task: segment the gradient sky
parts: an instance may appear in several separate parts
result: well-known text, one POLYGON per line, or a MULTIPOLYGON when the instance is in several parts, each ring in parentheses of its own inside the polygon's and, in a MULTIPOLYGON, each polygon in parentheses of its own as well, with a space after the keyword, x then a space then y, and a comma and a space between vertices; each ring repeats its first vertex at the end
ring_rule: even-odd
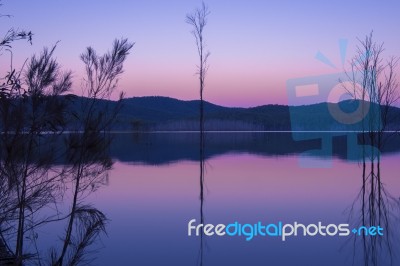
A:
MULTIPOLYGON (((348 39, 347 60, 354 52, 358 37, 362 38, 372 30, 376 41, 385 43, 385 55, 400 55, 400 35, 397 28, 400 23, 400 1, 300 1, 208 0, 207 4, 211 10, 205 36, 211 55, 209 60, 210 66, 204 94, 206 100, 226 106, 253 106, 271 103, 287 104, 286 83, 287 79, 324 74, 335 73, 342 70, 338 42, 342 38, 348 39), (318 50, 327 56, 338 68, 333 68, 315 59, 318 50)), ((43 46, 51 46, 60 40, 55 55, 65 69, 73 69, 75 91, 79 94, 83 67, 78 57, 88 45, 100 52, 106 52, 115 38, 126 37, 136 43, 125 65, 125 70, 118 87, 126 92, 127 97, 153 95, 168 96, 185 100, 198 98, 198 83, 195 75, 197 59, 196 49, 190 26, 185 23, 185 15, 202 3, 196 0, 160 0, 132 1, 75 0, 65 1, 43 0, 39 1, 25 0, 3 0, 0 14, 13 14, 12 18, 1 18, 0 34, 4 34, 9 27, 31 30, 35 34, 32 47, 21 41, 14 45, 14 64, 20 64, 32 54, 40 52, 43 46)), ((2 71, 9 60, 4 53, 0 58, 2 71)))

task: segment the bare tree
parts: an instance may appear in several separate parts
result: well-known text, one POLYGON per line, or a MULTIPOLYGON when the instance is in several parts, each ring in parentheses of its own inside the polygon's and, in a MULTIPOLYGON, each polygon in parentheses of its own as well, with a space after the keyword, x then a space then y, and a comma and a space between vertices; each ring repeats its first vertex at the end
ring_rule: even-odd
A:
POLYGON ((359 40, 360 45, 357 48, 356 56, 351 60, 351 71, 349 75, 350 79, 353 84, 351 94, 354 99, 361 101, 363 110, 362 116, 367 117, 363 121, 362 130, 367 133, 371 141, 371 145, 376 146, 380 149, 384 143, 383 134, 387 130, 393 130, 393 126, 389 127, 393 117, 391 114, 392 108, 399 99, 398 84, 396 73, 399 58, 395 57, 390 57, 385 61, 383 57, 384 47, 382 42, 381 44, 374 42, 372 32, 363 40, 359 40))
MULTIPOLYGON (((204 151, 205 147, 204 124, 204 104, 203 93, 205 85, 205 79, 209 66, 207 61, 210 54, 208 51, 205 51, 206 44, 204 38, 204 29, 207 24, 207 18, 210 13, 210 11, 203 1, 201 8, 197 8, 194 12, 186 16, 186 22, 193 27, 192 33, 195 38, 199 59, 199 65, 197 65, 198 69, 197 73, 199 77, 200 105, 199 134, 200 132, 199 155, 200 177, 200 222, 204 224, 204 213, 203 209, 204 203, 204 185, 205 163, 205 153, 204 151)), ((199 264, 203 266, 203 232, 201 232, 200 251, 199 258, 200 256, 199 264)))
POLYGON ((375 43, 372 32, 359 42, 356 54, 351 63, 352 70, 349 75, 351 81, 353 85, 350 92, 355 100, 360 102, 362 110, 362 128, 361 141, 363 145, 362 164, 362 186, 358 198, 361 210, 358 224, 364 226, 379 226, 383 225, 386 231, 385 238, 370 238, 363 236, 362 241, 364 261, 365 265, 378 265, 380 260, 379 255, 385 247, 390 256, 392 255, 391 244, 391 222, 395 218, 392 210, 395 205, 399 208, 399 202, 386 191, 382 180, 381 171, 381 163, 380 151, 389 139, 391 134, 385 131, 396 129, 390 124, 394 119, 393 106, 399 98, 398 89, 398 83, 396 75, 396 69, 398 62, 398 58, 392 57, 385 61, 383 56, 384 48, 383 44, 375 43))
POLYGON ((203 93, 205 85, 205 79, 207 71, 209 67, 207 62, 210 54, 208 51, 205 51, 206 44, 204 38, 204 29, 207 24, 207 18, 210 13, 209 9, 203 1, 201 8, 197 8, 193 13, 186 16, 186 22, 193 27, 192 33, 195 38, 199 59, 198 72, 199 79, 200 103, 200 131, 204 131, 204 108, 203 93))

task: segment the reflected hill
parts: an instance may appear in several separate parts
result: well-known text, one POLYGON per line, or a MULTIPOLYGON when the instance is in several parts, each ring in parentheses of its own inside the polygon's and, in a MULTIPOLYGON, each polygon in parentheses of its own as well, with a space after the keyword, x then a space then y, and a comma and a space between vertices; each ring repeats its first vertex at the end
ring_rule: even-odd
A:
MULTIPOLYGON (((361 143, 361 135, 356 133, 340 132, 246 132, 205 132, 205 159, 222 155, 244 153, 262 156, 283 156, 296 155, 313 150, 321 150, 322 140, 327 139, 332 140, 332 151, 328 150, 317 155, 309 155, 324 158, 332 157, 357 161, 362 160, 362 153, 357 157, 348 158, 347 147, 349 136, 360 139, 358 143, 361 143), (298 140, 300 135, 303 140, 298 140)), ((199 132, 150 132, 146 133, 132 132, 120 132, 118 133, 104 133, 112 135, 112 141, 109 152, 112 159, 127 163, 157 165, 166 164, 185 160, 199 162, 199 132)), ((40 149, 35 152, 42 153, 54 154, 53 162, 60 165, 67 164, 66 155, 66 144, 71 135, 81 133, 65 133, 57 136, 45 135, 39 139, 43 144, 40 149), (48 138, 57 138, 53 145, 46 145, 48 138)), ((383 155, 400 152, 400 134, 386 133, 391 135, 381 151, 383 155)))
MULTIPOLYGON (((184 160, 195 161, 199 161, 198 143, 199 145, 199 137, 197 132, 188 133, 180 132, 171 132, 167 133, 124 133, 114 134, 114 140, 111 149, 111 156, 116 160, 128 163, 137 163, 154 165, 165 164, 184 160)), ((321 145, 321 139, 314 139, 299 141, 293 141, 292 132, 206 132, 205 155, 205 159, 221 155, 232 153, 246 153, 264 156, 284 156, 298 154, 315 149, 320 149, 321 145)), ((343 159, 347 159, 347 136, 335 136, 331 133, 320 133, 325 135, 331 136, 333 141, 333 149, 332 154, 326 153, 320 157, 328 157, 332 156, 343 159)), ((385 145, 385 149, 381 150, 384 154, 400 152, 400 137, 397 135, 390 138, 390 145, 385 145)))

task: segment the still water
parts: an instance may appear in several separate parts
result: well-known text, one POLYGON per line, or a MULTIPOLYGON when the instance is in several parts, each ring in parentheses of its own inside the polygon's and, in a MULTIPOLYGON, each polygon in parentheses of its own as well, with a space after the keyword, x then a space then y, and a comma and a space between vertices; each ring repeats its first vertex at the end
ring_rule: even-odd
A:
MULTIPOLYGON (((318 141, 300 142, 293 141, 290 133, 210 133, 206 135, 205 173, 203 179, 203 192, 200 185, 197 133, 133 134, 116 134, 111 151, 115 163, 104 185, 88 196, 85 201, 103 212, 109 220, 107 224, 107 235, 103 235, 93 248, 97 252, 90 254, 94 265, 286 265, 368 265, 399 265, 398 244, 400 239, 397 227, 400 210, 398 202, 400 191, 399 161, 400 155, 394 142, 381 154, 380 173, 380 183, 368 177, 369 163, 363 176, 362 158, 347 160, 344 139, 333 139, 333 153, 311 158, 317 168, 306 168, 301 164, 302 152, 318 147, 318 141), (257 236, 247 242, 244 236, 188 236, 188 222, 196 218, 196 223, 227 224, 235 222, 253 224, 260 221, 264 224, 281 222, 285 223, 322 224, 326 225, 348 223, 351 229, 358 226, 374 224, 384 227, 384 237, 356 236, 352 233, 348 236, 305 236, 289 237, 283 242, 280 237, 257 236)), ((63 230, 55 226, 52 230, 63 230)))

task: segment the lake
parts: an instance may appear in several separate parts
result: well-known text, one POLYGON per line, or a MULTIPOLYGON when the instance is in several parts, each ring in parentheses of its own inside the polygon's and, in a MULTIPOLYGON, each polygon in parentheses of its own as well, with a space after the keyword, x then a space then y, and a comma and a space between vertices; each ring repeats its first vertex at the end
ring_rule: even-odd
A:
MULTIPOLYGON (((94 265, 301 265, 367 265, 389 265, 398 265, 399 259, 396 251, 400 240, 397 227, 399 213, 400 179, 398 175, 399 144, 396 139, 382 151, 379 166, 375 163, 372 172, 371 163, 367 158, 364 176, 362 158, 347 155, 348 148, 353 146, 346 142, 347 136, 339 133, 320 133, 323 139, 328 136, 332 141, 332 149, 316 155, 306 151, 319 149, 324 141, 309 138, 306 132, 301 137, 302 141, 295 141, 291 132, 271 133, 262 132, 222 133, 206 133, 204 162, 205 168, 204 177, 200 177, 198 142, 199 133, 168 133, 126 133, 116 134, 110 152, 115 162, 104 184, 84 199, 85 204, 91 204, 105 214, 109 220, 106 227, 107 235, 101 235, 101 239, 91 246, 97 252, 88 254, 94 265), (243 224, 279 224, 291 224, 295 222, 303 224, 349 224, 349 230, 365 225, 378 225, 383 228, 384 236, 358 235, 351 233, 347 236, 314 236, 308 235, 288 236, 284 242, 280 236, 266 236, 258 235, 247 241, 245 236, 202 236, 188 235, 188 222, 194 218, 195 224, 230 224, 236 222, 243 224)), ((38 230, 45 236, 38 240, 45 251, 54 237, 63 232, 64 226, 48 225, 38 230)))

